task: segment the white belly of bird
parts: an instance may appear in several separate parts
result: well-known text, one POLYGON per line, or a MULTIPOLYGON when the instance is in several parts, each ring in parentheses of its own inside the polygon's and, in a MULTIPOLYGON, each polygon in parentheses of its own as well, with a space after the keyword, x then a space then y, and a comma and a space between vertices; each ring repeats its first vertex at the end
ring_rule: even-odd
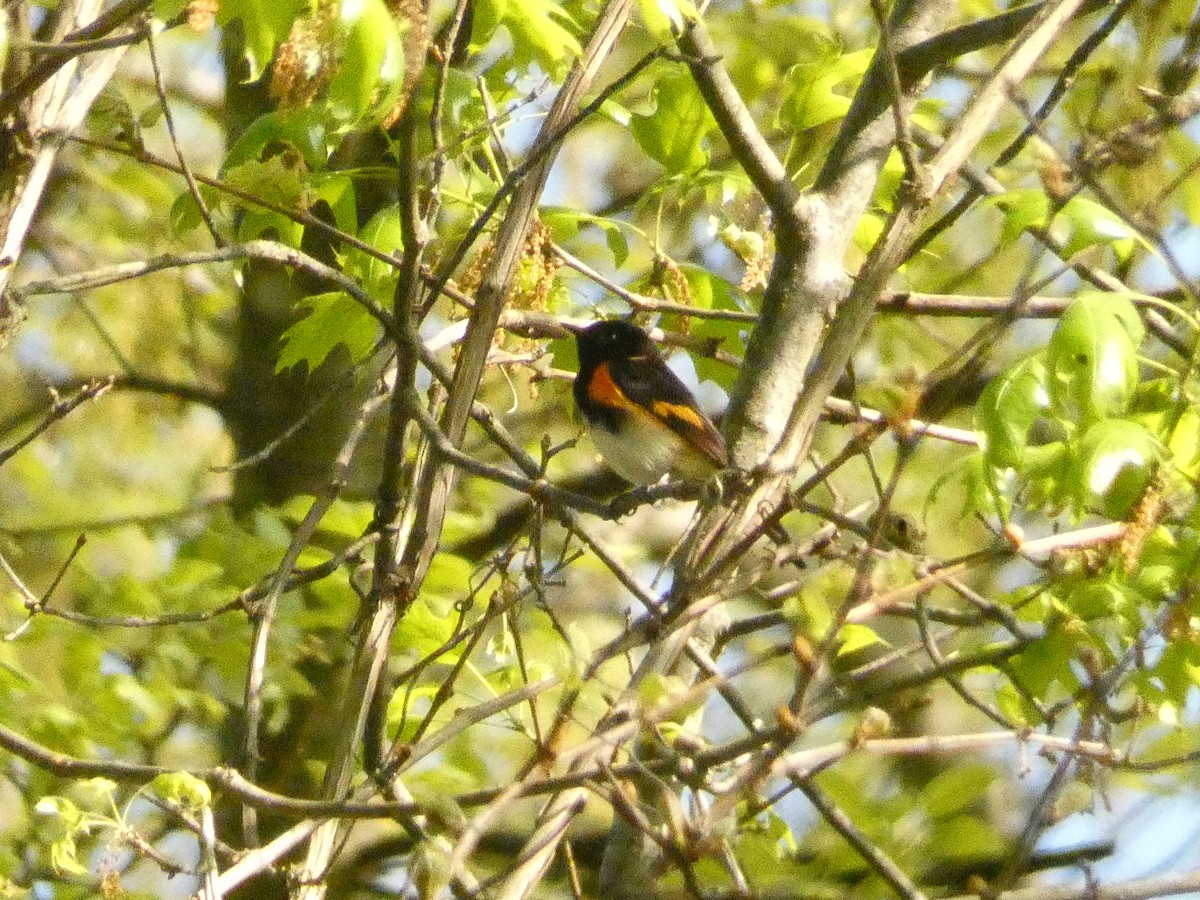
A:
POLYGON ((593 426, 590 431, 593 441, 608 466, 628 481, 641 485, 654 484, 671 471, 678 471, 681 458, 689 455, 683 440, 654 422, 646 415, 629 415, 619 436, 600 426, 593 426))

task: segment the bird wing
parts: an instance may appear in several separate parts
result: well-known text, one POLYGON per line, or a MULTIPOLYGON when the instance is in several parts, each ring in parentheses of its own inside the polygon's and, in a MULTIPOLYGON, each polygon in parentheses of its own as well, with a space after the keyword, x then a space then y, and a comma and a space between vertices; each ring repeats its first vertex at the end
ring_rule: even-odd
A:
POLYGON ((700 411, 692 394, 679 378, 659 358, 633 357, 626 360, 627 364, 613 368, 610 372, 611 379, 626 398, 669 426, 673 431, 683 437, 687 443, 719 468, 727 467, 727 451, 723 437, 710 420, 700 411))

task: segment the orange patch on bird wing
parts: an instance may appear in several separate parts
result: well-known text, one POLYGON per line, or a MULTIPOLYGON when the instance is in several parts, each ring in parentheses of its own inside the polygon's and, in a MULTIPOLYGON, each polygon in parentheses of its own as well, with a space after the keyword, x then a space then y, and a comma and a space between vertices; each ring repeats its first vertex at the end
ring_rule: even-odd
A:
POLYGON ((587 389, 588 396, 591 400, 606 407, 626 409, 633 405, 620 388, 612 379, 608 363, 602 363, 595 368, 587 389))
POLYGON ((651 404, 653 410, 656 415, 664 419, 676 418, 685 422, 700 430, 705 430, 705 420, 697 411, 687 406, 659 400, 651 404))

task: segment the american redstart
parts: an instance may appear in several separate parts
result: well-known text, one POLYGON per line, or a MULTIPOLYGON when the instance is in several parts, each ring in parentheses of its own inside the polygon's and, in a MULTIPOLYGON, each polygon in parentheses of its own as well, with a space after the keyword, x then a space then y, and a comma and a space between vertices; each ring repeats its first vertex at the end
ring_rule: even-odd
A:
POLYGON ((575 332, 580 363, 573 390, 577 406, 588 423, 594 443, 607 464, 627 481, 642 485, 655 483, 667 473, 686 478, 705 478, 728 465, 724 439, 708 417, 698 407, 693 395, 667 365, 646 332, 626 321, 612 320, 597 322, 575 332))

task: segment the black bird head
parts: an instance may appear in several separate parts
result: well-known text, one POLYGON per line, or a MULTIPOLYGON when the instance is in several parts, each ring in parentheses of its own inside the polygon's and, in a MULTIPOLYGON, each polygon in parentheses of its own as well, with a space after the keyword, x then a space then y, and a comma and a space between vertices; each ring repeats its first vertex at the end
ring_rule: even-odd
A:
POLYGON ((579 331, 576 336, 581 369, 593 367, 602 362, 620 358, 659 358, 658 351, 654 343, 642 329, 625 320, 608 320, 594 323, 579 331))

